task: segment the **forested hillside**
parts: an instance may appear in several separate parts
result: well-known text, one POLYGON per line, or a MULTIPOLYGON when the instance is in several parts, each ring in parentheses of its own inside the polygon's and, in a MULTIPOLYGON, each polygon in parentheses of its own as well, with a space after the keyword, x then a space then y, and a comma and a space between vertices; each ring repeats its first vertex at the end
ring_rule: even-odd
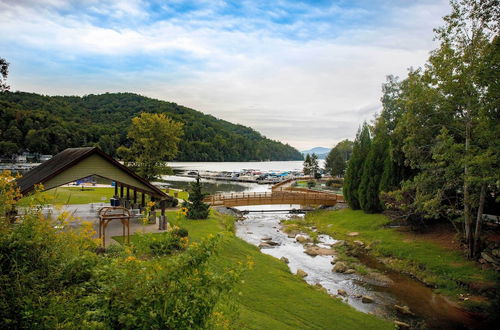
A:
POLYGON ((119 93, 82 96, 45 96, 31 93, 13 92, 0 93, 0 154, 10 154, 25 150, 46 154, 54 154, 66 148, 95 145, 114 156, 117 146, 128 145, 127 132, 131 119, 142 112, 157 113, 165 113, 173 119, 184 123, 184 136, 180 146, 180 152, 175 160, 184 161, 239 161, 262 160, 301 160, 302 156, 295 148, 266 138, 251 128, 231 123, 173 103, 153 99, 130 93, 119 93))

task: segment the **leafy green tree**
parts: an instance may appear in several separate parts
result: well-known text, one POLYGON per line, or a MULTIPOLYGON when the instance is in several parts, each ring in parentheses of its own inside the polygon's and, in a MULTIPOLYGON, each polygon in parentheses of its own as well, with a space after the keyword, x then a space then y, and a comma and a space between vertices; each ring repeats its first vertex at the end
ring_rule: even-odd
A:
POLYGON ((18 145, 15 143, 8 141, 0 141, 0 155, 10 157, 17 153, 18 149, 18 145))
POLYGON ((129 129, 128 136, 132 141, 129 153, 123 148, 119 149, 122 155, 128 155, 132 158, 127 159, 138 174, 149 180, 157 178, 162 174, 167 173, 168 169, 165 161, 172 160, 178 152, 178 145, 183 134, 183 124, 172 120, 163 114, 142 113, 140 116, 132 119, 132 125, 129 129))
POLYGON ((8 91, 10 88, 11 87, 6 84, 6 80, 8 75, 8 70, 9 64, 5 59, 0 57, 0 92, 8 91))
POLYGON ((340 142, 330 151, 325 160, 325 171, 332 176, 337 176, 341 177, 344 176, 348 161, 352 154, 353 142, 346 139, 340 142))
POLYGON ((497 165, 499 157, 498 118, 499 81, 498 76, 499 62, 499 22, 498 1, 451 0, 452 13, 444 17, 445 25, 435 30, 440 45, 431 55, 424 69, 411 70, 407 79, 401 82, 390 78, 384 87, 383 110, 381 115, 386 121, 390 138, 390 154, 392 163, 386 158, 380 189, 385 191, 395 186, 395 182, 389 182, 392 171, 399 180, 403 179, 399 196, 391 199, 405 201, 412 204, 399 207, 432 219, 447 218, 451 220, 462 219, 464 237, 470 257, 478 254, 480 242, 482 214, 488 199, 498 197, 498 180, 500 176, 497 165))
POLYGON ((197 176, 196 181, 190 184, 191 187, 188 200, 183 203, 183 207, 187 208, 187 219, 204 219, 208 218, 209 212, 209 205, 203 202, 203 201, 206 196, 206 194, 202 192, 202 185, 200 181, 200 176, 197 176))
POLYGON ((340 150, 336 148, 333 148, 329 153, 326 158, 325 161, 325 171, 331 175, 332 176, 343 176, 346 167, 346 163, 343 158, 340 150))
POLYGON ((370 130, 368 124, 365 122, 362 127, 358 131, 353 147, 353 152, 348 164, 345 177, 343 191, 344 196, 349 205, 353 209, 360 209, 359 193, 358 192, 362 177, 365 160, 370 150, 371 141, 370 134, 370 130))

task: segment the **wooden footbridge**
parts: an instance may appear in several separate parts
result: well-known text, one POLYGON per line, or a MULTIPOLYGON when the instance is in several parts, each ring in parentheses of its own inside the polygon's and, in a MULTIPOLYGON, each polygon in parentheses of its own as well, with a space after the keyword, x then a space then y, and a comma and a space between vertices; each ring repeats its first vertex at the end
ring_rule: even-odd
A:
POLYGON ((310 205, 322 205, 331 206, 335 205, 339 202, 344 202, 343 196, 329 193, 315 192, 301 192, 281 190, 274 190, 270 192, 266 192, 219 194, 208 196, 204 201, 212 206, 220 206, 233 207, 237 206, 289 204, 310 205))

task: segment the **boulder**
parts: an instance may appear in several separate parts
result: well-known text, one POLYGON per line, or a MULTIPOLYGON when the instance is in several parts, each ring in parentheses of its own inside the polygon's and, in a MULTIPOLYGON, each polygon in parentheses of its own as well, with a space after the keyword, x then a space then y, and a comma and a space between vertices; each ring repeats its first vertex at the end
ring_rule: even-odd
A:
POLYGON ((362 247, 364 246, 364 243, 363 242, 359 240, 355 240, 354 242, 357 246, 362 247))
POLYGON ((275 246, 280 245, 278 242, 271 241, 267 241, 266 243, 271 246, 275 246))
POLYGON ((305 277, 309 275, 303 270, 302 269, 298 269, 296 274, 300 277, 304 278, 305 277))
POLYGON ((300 235, 299 235, 295 237, 296 241, 302 244, 304 243, 311 242, 311 239, 307 237, 300 235))
POLYGON ((334 255, 335 253, 335 251, 331 249, 327 248, 324 248, 316 246, 310 246, 305 249, 304 252, 305 253, 311 256, 324 255, 334 255))
POLYGON ((494 257, 500 257, 500 249, 495 249, 491 251, 491 252, 494 257))
POLYGON ((346 291, 342 289, 338 289, 337 294, 338 292, 338 295, 345 297, 347 296, 347 292, 346 291))
POLYGON ((351 232, 347 234, 347 236, 354 237, 359 235, 359 232, 351 232))
POLYGON ((374 298, 370 296, 365 295, 364 294, 361 298, 362 303, 372 303, 374 302, 374 298))
POLYGON ((335 265, 337 261, 335 260, 337 259, 332 259, 330 263, 333 265, 335 265))
POLYGON ((332 270, 333 272, 342 273, 343 273, 348 270, 348 266, 343 262, 339 261, 340 262, 336 262, 332 270))
POLYGON ((282 261, 287 264, 289 263, 289 259, 283 256, 279 259, 282 261))
POLYGON ((248 230, 247 234, 253 234, 253 232, 249 231, 248 230))
POLYGON ((490 263, 495 263, 495 261, 493 257, 487 253, 485 252, 481 252, 481 257, 486 261, 490 263))
POLYGON ((353 269, 348 269, 343 273, 348 274, 354 274, 355 272, 355 270, 353 269))
POLYGON ((272 239, 272 237, 269 237, 267 236, 260 239, 263 241, 271 241, 272 239))
POLYGON ((394 309, 398 312, 405 315, 414 315, 413 311, 412 313, 408 306, 406 306, 394 305, 394 309))
POLYGON ((410 329, 410 324, 403 322, 395 320, 394 323, 397 329, 410 329))
POLYGON ((272 246, 266 242, 263 242, 258 245, 258 246, 260 249, 265 248, 272 248, 272 246))

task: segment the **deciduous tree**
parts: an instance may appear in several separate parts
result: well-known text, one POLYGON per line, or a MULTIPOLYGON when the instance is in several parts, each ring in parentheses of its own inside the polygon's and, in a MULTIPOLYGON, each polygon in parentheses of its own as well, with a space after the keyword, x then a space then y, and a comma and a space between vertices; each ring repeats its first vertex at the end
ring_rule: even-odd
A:
POLYGON ((173 159, 178 152, 178 145, 183 134, 183 124, 175 121, 163 114, 142 113, 141 115, 132 119, 132 124, 128 132, 128 137, 133 141, 130 148, 123 147, 119 149, 121 155, 131 157, 126 159, 139 174, 147 179, 152 179, 156 178, 167 171, 166 161, 173 159))

